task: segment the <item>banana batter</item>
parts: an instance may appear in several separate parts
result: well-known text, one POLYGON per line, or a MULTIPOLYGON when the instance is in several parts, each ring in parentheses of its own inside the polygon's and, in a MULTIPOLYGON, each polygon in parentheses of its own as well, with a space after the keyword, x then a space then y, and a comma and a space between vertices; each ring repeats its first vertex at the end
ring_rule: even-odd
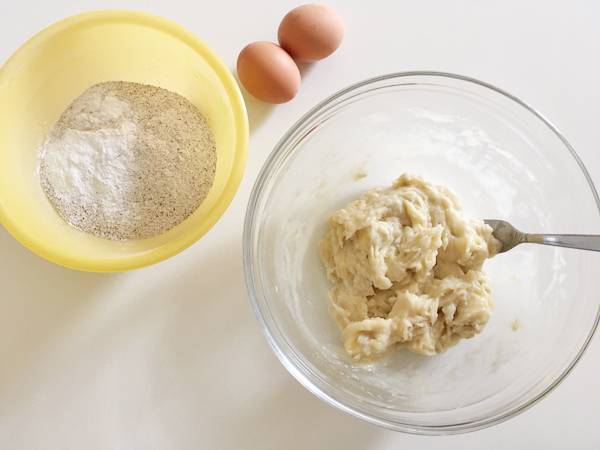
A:
POLYGON ((486 277, 482 270, 483 262, 497 252, 500 243, 492 236, 492 229, 481 220, 466 219, 454 194, 443 186, 436 186, 416 176, 402 174, 390 188, 372 190, 333 214, 321 246, 321 257, 331 283, 330 300, 332 313, 342 331, 345 349, 353 359, 376 359, 400 344, 417 354, 434 355, 455 344, 462 338, 469 338, 482 331, 490 316, 493 302, 486 277))

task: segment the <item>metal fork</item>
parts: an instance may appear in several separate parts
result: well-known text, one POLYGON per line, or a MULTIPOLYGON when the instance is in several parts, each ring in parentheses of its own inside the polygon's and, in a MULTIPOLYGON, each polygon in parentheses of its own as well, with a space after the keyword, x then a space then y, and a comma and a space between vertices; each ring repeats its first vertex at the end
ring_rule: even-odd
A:
POLYGON ((522 243, 532 243, 595 251, 600 251, 600 235, 557 234, 533 234, 523 233, 504 220, 484 220, 493 230, 493 236, 501 242, 502 246, 498 253, 503 253, 522 243))

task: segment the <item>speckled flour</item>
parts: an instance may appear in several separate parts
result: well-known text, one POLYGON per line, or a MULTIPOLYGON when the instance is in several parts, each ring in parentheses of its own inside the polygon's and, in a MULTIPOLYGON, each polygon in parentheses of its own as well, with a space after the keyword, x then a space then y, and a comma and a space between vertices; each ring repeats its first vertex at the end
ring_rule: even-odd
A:
POLYGON ((162 234, 180 223, 192 214, 202 202, 213 184, 216 167, 216 151, 214 138, 205 119, 194 105, 182 96, 157 87, 127 82, 108 82, 95 85, 88 89, 69 106, 51 130, 40 150, 40 181, 44 192, 57 212, 66 222, 83 231, 112 240, 142 239, 162 234))

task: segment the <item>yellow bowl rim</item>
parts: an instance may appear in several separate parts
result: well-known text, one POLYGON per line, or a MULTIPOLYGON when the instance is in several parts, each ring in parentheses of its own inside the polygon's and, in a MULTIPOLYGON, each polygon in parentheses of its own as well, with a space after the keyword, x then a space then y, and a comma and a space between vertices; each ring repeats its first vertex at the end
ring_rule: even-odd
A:
POLYGON ((227 67, 207 45, 184 27, 170 20, 149 13, 131 10, 107 9, 73 15, 52 24, 38 32, 16 50, 0 69, 0 83, 7 68, 16 63, 21 54, 34 47, 52 35, 65 29, 87 21, 110 20, 137 22, 163 31, 177 38, 189 46, 209 63, 220 79, 231 101, 237 134, 236 139, 236 156, 226 185, 218 201, 207 216, 203 227, 199 227, 197 232, 189 233, 182 239, 176 242, 164 245, 150 252, 126 258, 111 258, 100 261, 87 258, 70 258, 29 241, 16 222, 12 221, 0 202, 0 222, 14 238, 34 253, 56 264, 73 269, 91 272, 120 272, 148 266, 157 263, 177 254, 193 244, 212 228, 230 204, 241 182, 246 165, 249 134, 248 118, 243 97, 235 79, 227 67))

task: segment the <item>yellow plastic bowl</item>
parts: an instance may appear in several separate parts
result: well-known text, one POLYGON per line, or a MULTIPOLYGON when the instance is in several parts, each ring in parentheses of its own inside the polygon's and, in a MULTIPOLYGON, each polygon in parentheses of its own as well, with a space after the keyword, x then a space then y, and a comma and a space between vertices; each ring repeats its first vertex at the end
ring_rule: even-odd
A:
POLYGON ((165 259, 190 246, 212 227, 230 203, 241 180, 246 163, 248 136, 248 123, 243 99, 236 82, 228 69, 206 45, 180 26, 164 19, 143 13, 126 11, 101 11, 73 16, 48 27, 23 45, 0 70, 0 221, 15 238, 38 255, 63 266, 86 271, 123 271, 149 265, 165 259), (131 81, 159 86, 183 95, 198 107, 207 119, 215 136, 218 159, 214 184, 205 200, 192 216, 165 234, 150 239, 120 242, 101 239, 79 231, 65 223, 52 208, 41 189, 37 172, 38 148, 48 131, 71 101, 93 84, 111 80, 131 81))

